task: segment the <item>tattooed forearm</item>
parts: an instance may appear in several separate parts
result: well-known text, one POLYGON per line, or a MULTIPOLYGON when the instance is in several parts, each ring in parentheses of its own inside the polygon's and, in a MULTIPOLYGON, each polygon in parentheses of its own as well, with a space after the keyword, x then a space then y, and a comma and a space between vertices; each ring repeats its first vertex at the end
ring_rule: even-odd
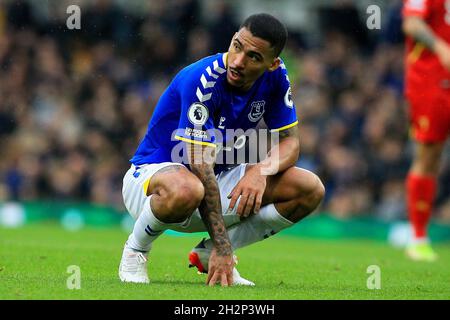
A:
POLYGON ((214 244, 218 255, 223 256, 232 254, 232 250, 230 242, 223 218, 219 188, 214 172, 212 164, 205 161, 202 164, 201 161, 194 161, 195 157, 201 157, 205 153, 199 154, 199 150, 195 151, 196 148, 190 148, 190 166, 192 171, 200 180, 203 183, 205 191, 205 196, 199 207, 199 211, 203 221, 214 244))
POLYGON ((203 200, 200 205, 199 210, 202 218, 213 241, 217 250, 218 255, 227 255, 231 254, 231 246, 225 226, 222 214, 220 195, 217 181, 211 166, 205 165, 194 165, 191 169, 203 183, 205 191, 205 195, 203 200))

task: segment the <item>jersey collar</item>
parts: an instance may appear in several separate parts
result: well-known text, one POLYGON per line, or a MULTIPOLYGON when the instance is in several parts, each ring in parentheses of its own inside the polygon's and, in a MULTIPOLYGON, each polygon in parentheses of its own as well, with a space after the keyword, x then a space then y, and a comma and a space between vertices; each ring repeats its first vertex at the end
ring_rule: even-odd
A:
POLYGON ((223 63, 223 65, 225 66, 225 70, 226 69, 228 65, 227 64, 228 52, 227 52, 225 53, 224 53, 222 57, 223 63))

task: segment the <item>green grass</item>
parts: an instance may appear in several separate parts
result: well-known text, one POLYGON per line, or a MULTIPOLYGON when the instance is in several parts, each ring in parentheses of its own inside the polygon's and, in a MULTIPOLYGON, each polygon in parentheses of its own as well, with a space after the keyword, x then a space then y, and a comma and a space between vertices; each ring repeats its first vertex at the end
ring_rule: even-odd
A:
POLYGON ((198 237, 177 237, 164 235, 156 242, 150 256, 149 271, 151 281, 150 285, 123 284, 118 280, 117 269, 122 250, 127 234, 118 229, 96 229, 90 228, 77 232, 68 232, 55 225, 29 225, 19 229, 0 229, 0 299, 271 299, 450 299, 450 245, 444 244, 434 246, 441 258, 435 263, 413 263, 406 259, 402 251, 382 243, 362 240, 341 241, 304 239, 285 236, 277 236, 238 251, 240 262, 238 266, 242 275, 254 281, 257 287, 210 288, 204 285, 205 277, 187 268, 187 253, 199 241, 198 237), (67 290, 66 282, 70 274, 66 271, 69 265, 78 265, 81 271, 81 290, 67 290), (366 271, 369 265, 378 265, 381 270, 381 290, 369 290, 366 285, 369 275, 366 271))

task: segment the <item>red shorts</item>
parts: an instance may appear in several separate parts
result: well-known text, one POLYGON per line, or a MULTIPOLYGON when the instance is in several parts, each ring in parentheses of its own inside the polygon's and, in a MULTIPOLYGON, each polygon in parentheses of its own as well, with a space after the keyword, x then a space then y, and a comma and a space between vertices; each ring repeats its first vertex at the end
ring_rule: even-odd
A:
POLYGON ((427 86, 411 91, 407 95, 407 99, 409 102, 409 114, 413 136, 418 142, 427 143, 433 143, 444 142, 450 134, 450 89, 446 89, 436 88, 432 89, 425 87, 427 86))

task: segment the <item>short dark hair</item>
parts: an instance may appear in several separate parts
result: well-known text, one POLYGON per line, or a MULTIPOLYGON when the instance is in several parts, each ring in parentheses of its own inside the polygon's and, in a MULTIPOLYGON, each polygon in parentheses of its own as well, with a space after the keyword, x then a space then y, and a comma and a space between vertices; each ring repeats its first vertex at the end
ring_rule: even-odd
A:
POLYGON ((283 49, 287 41, 288 33, 285 25, 272 15, 264 13, 256 14, 250 16, 244 21, 240 27, 240 29, 245 28, 249 30, 253 35, 257 37, 265 40, 269 42, 274 50, 276 56, 279 56, 283 49))

